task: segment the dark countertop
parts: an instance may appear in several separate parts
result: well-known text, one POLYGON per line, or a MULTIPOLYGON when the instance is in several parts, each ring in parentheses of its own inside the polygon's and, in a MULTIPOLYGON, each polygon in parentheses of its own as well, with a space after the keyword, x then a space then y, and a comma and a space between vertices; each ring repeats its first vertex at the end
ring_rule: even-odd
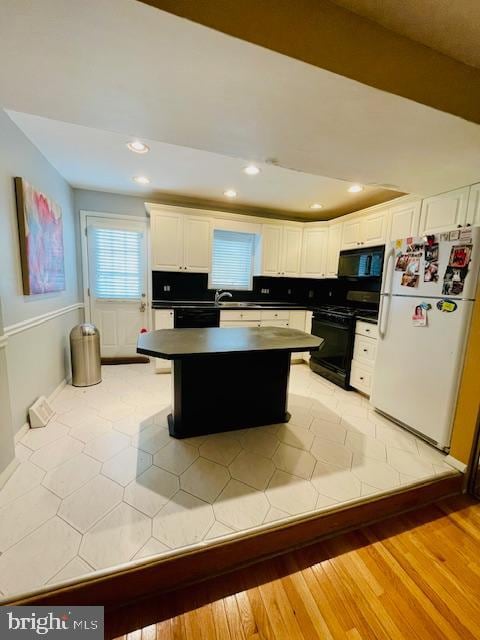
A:
POLYGON ((142 354, 171 360, 187 358, 194 356, 211 355, 267 351, 301 352, 315 350, 323 343, 323 339, 300 331, 287 328, 269 327, 254 327, 252 328, 200 328, 166 329, 140 334, 137 344, 137 352, 142 354))
POLYGON ((371 316, 367 315, 363 316, 359 311, 356 315, 356 319, 359 320, 369 323, 374 324, 378 324, 378 316, 371 316))
POLYGON ((233 305, 225 304, 216 304, 212 301, 180 301, 154 300, 152 303, 152 309, 190 309, 194 308, 203 309, 217 309, 221 311, 234 310, 309 310, 308 306, 291 303, 281 302, 266 302, 260 301, 250 302, 246 301, 245 303, 237 302, 233 305))

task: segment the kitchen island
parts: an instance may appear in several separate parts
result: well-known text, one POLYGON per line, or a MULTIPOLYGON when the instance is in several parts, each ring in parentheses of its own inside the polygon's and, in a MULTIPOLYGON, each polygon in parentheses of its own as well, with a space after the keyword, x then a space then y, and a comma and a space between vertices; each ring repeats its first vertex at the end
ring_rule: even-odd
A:
POLYGON ((182 438, 237 429, 284 422, 289 420, 287 405, 291 353, 316 350, 323 344, 323 339, 297 330, 275 327, 253 327, 249 328, 206 328, 166 329, 140 334, 137 345, 137 353, 173 361, 173 402, 172 413, 168 417, 170 436, 182 438))

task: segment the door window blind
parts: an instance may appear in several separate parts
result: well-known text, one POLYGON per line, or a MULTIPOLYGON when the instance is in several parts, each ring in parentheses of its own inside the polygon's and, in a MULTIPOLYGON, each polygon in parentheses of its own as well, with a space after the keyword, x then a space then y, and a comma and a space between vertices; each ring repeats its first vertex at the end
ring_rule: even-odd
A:
POLYGON ((211 288, 222 288, 251 290, 253 285, 253 271, 255 244, 255 234, 216 229, 214 232, 210 284, 211 288))
POLYGON ((144 269, 143 260, 143 233, 139 231, 93 227, 89 229, 92 235, 94 263, 94 294, 97 298, 120 299, 140 299, 143 292, 144 269))

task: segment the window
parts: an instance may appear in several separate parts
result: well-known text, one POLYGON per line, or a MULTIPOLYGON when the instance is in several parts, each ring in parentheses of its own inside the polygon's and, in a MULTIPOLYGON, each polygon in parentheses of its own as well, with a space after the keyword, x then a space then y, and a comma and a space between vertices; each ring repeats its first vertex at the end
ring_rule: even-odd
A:
POLYGON ((140 299, 143 292, 143 279, 144 281, 142 251, 144 239, 143 232, 137 231, 98 227, 90 227, 89 232, 93 245, 94 296, 98 298, 111 299, 140 299))
POLYGON ((253 272, 255 245, 255 234, 215 229, 214 230, 210 287, 215 289, 224 288, 243 290, 251 290, 253 285, 253 272))

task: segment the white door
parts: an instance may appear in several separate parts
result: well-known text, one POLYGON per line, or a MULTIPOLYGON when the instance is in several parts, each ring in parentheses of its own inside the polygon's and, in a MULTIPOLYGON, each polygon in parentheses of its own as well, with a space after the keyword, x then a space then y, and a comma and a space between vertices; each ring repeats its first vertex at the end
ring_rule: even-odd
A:
POLYGON ((90 318, 100 331, 101 357, 123 357, 136 355, 136 345, 138 336, 142 328, 148 329, 147 294, 146 224, 142 222, 134 222, 105 218, 87 217, 88 281, 89 294, 88 301, 90 318))

